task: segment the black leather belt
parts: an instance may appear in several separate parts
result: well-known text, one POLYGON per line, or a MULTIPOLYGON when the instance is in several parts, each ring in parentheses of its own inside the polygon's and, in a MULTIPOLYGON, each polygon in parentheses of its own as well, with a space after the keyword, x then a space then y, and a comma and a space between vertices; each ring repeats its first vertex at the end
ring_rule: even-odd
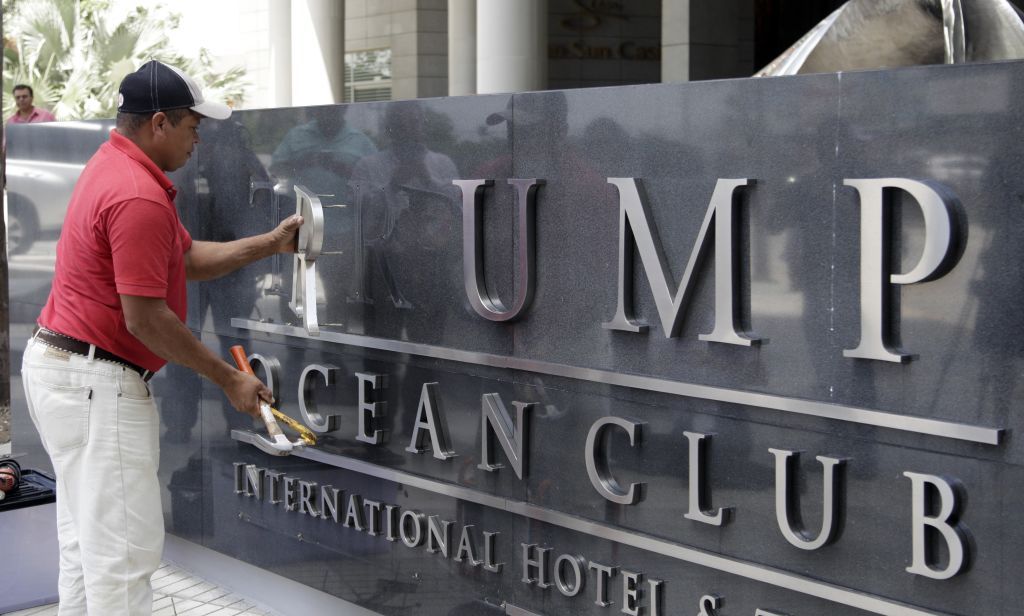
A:
POLYGON ((99 347, 84 341, 40 327, 36 327, 33 337, 54 348, 78 355, 88 357, 92 351, 92 358, 117 363, 136 372, 147 382, 151 379, 154 373, 99 347))

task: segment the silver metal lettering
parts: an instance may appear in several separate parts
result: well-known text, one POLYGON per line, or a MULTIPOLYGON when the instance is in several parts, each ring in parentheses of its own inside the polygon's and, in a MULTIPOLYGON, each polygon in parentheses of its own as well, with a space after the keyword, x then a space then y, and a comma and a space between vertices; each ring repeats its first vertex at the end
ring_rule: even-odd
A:
POLYGON ((245 494, 250 497, 254 497, 258 500, 262 498, 263 490, 263 481, 265 470, 254 465, 250 464, 245 466, 245 494))
POLYGON ((267 386, 271 391, 275 401, 280 400, 281 366, 280 362, 274 357, 266 357, 257 353, 252 353, 248 357, 251 367, 255 374, 259 375, 261 368, 264 372, 264 380, 267 386))
POLYGON ((641 591, 639 587, 643 577, 643 573, 638 573, 622 570, 623 594, 621 613, 631 616, 639 616, 641 610, 640 603, 640 599, 641 591))
POLYGON ((555 584, 561 594, 567 597, 573 597, 578 595, 584 588, 586 578, 584 572, 584 568, 587 562, 581 556, 566 554, 562 554, 555 560, 553 569, 555 584), (572 572, 572 577, 571 581, 566 579, 564 573, 565 569, 564 565, 568 565, 568 569, 572 572))
POLYGON ((647 326, 636 320, 633 305, 633 253, 636 248, 653 294, 665 337, 676 337, 679 333, 688 296, 696 280, 695 272, 707 251, 709 235, 708 230, 714 220, 715 227, 715 323, 712 332, 699 335, 700 340, 748 346, 760 339, 738 330, 739 312, 736 303, 738 274, 734 261, 739 257, 735 240, 737 211, 734 196, 736 190, 754 183, 749 179, 719 179, 716 186, 681 281, 675 293, 670 289, 671 273, 665 261, 664 252, 652 226, 649 206, 641 199, 636 178, 607 178, 618 189, 620 209, 618 301, 615 317, 602 325, 608 329, 635 332, 645 332, 647 326))
POLYGON ((433 457, 440 460, 446 460, 456 456, 451 448, 447 428, 437 398, 436 392, 438 383, 424 383, 422 390, 412 436, 406 451, 413 453, 423 453, 429 450, 433 450, 433 457), (429 447, 424 444, 428 435, 431 442, 429 447))
POLYGON ((434 553, 440 552, 443 557, 447 558, 449 555, 449 546, 451 543, 451 529, 453 522, 443 520, 438 516, 434 515, 428 517, 427 524, 428 529, 427 536, 427 552, 434 553))
POLYGON ((246 463, 238 462, 233 463, 234 473, 233 472, 234 480, 234 494, 245 494, 246 492, 245 488, 246 468, 246 463))
POLYGON ((326 433, 336 431, 340 425, 340 414, 321 414, 316 403, 314 393, 316 384, 308 378, 311 373, 316 373, 322 376, 325 384, 329 387, 335 384, 340 369, 336 366, 330 365, 312 364, 303 369, 299 379, 298 394, 300 411, 307 425, 313 430, 319 433, 326 433))
POLYGON ((316 268, 316 260, 322 251, 324 236, 324 220, 323 207, 319 197, 324 195, 317 195, 304 186, 295 185, 296 201, 296 214, 303 216, 304 221, 298 232, 297 249, 293 259, 292 291, 289 306, 295 315, 302 318, 305 330, 312 336, 318 336, 320 332, 317 315, 317 288, 318 280, 316 268))
POLYGON ((347 509, 343 525, 345 527, 353 528, 358 531, 363 531, 365 528, 365 523, 361 499, 358 494, 352 494, 349 496, 347 509))
POLYGON ((462 530, 458 547, 455 555, 453 559, 457 562, 462 562, 467 559, 470 565, 474 566, 478 566, 484 562, 478 559, 476 550, 472 534, 474 527, 473 525, 465 525, 462 530))
POLYGON ((713 435, 684 431, 684 435, 688 441, 689 451, 689 511, 683 516, 688 519, 716 526, 723 526, 730 518, 731 508, 719 508, 713 513, 705 507, 709 497, 709 489, 704 468, 706 463, 707 451, 713 435))
POLYGON ((280 504, 283 500, 281 486, 281 478, 285 476, 285 473, 268 470, 265 475, 269 489, 269 495, 268 502, 272 504, 280 504))
POLYGON ((380 502, 364 498, 363 503, 367 510, 367 521, 368 527, 367 531, 370 536, 378 536, 380 533, 380 512, 382 503, 380 502))
POLYGON ((662 594, 663 581, 649 578, 648 583, 649 588, 648 592, 650 599, 650 616, 660 616, 660 609, 662 594))
MULTIPOLYGON (((429 493, 443 495, 493 511, 511 513, 526 520, 532 520, 603 542, 613 542, 664 557, 676 563, 687 563, 789 591, 797 590, 802 593, 868 612, 884 612, 909 616, 933 616, 933 612, 912 607, 901 601, 822 581, 804 574, 793 573, 757 562, 722 555, 710 549, 699 549, 642 532, 628 530, 614 521, 602 522, 489 492, 477 488, 429 478, 421 474, 367 463, 362 459, 314 448, 304 448, 292 453, 294 457, 312 461, 327 466, 348 470, 429 493)), ((485 533, 485 562, 499 566, 493 533, 485 533)), ((248 432, 236 429, 231 431, 231 438, 243 443, 248 432)))
POLYGON ((617 574, 618 568, 601 564, 593 561, 588 564, 589 569, 596 572, 595 604, 602 607, 606 607, 612 604, 608 599, 608 582, 609 578, 617 574))
POLYGON ((387 403, 379 401, 369 402, 371 392, 386 388, 386 379, 384 375, 358 372, 354 374, 358 380, 358 403, 357 407, 358 419, 358 431, 356 437, 358 441, 376 445, 386 442, 387 434, 383 429, 371 429, 371 425, 379 425, 380 420, 385 416, 387 403))
POLYGON ((798 470, 799 452, 769 448, 775 459, 775 477, 776 487, 775 502, 777 523, 783 535, 790 544, 803 550, 816 550, 833 541, 838 529, 840 495, 836 485, 839 481, 839 474, 844 465, 844 460, 825 456, 815 457, 823 466, 823 505, 821 530, 813 537, 805 530, 801 520, 799 498, 795 488, 796 482, 791 480, 791 474, 798 470))
POLYGON ((715 595, 703 595, 699 602, 699 611, 698 616, 716 616, 717 612, 724 600, 722 597, 715 595))
POLYGON ((527 460, 529 429, 529 413, 535 405, 534 403, 512 402, 517 412, 516 422, 514 428, 510 416, 498 393, 491 393, 482 395, 481 424, 481 462, 477 467, 483 470, 492 472, 502 467, 502 464, 495 462, 494 449, 494 440, 497 439, 518 478, 523 479, 527 472, 527 460))
POLYGON ((289 476, 284 476, 284 506, 287 511, 295 511, 297 508, 297 491, 296 489, 297 479, 289 476))
POLYGON ((300 480, 298 483, 299 489, 299 506, 298 513, 304 513, 313 517, 318 517, 319 513, 314 500, 318 484, 314 482, 300 480))
POLYGON ((384 508, 385 513, 384 517, 385 523, 385 540, 392 542, 397 542, 398 538, 396 534, 397 520, 397 513, 398 507, 394 505, 386 504, 385 503, 384 508))
POLYGON ((908 472, 902 474, 912 481, 912 565, 905 570, 910 573, 934 579, 942 580, 952 578, 963 570, 967 561, 967 552, 965 548, 967 533, 958 520, 960 499, 958 493, 962 491, 962 486, 954 479, 933 475, 908 472), (934 545, 927 536, 928 526, 938 533, 945 544, 948 559, 944 567, 934 562, 934 549, 928 549, 934 545), (929 502, 928 486, 932 487, 938 498, 938 512, 932 515, 927 511, 929 502))
POLYGON ((517 276, 519 284, 512 308, 507 307, 487 283, 484 265, 483 217, 482 212, 484 188, 493 184, 492 180, 474 179, 470 180, 453 180, 453 184, 459 186, 463 200, 463 262, 464 284, 470 304, 479 315, 491 321, 500 322, 514 321, 522 315, 531 303, 535 289, 535 209, 537 188, 545 182, 539 179, 507 179, 508 183, 515 187, 518 213, 517 224, 519 237, 517 255, 517 276))
POLYGON ((423 540, 423 532, 422 523, 425 515, 412 510, 406 510, 401 513, 399 524, 399 531, 402 541, 407 547, 414 548, 422 544, 423 540))
POLYGON ((339 520, 339 508, 338 503, 339 499, 344 492, 329 485, 324 485, 320 491, 320 517, 325 520, 330 519, 337 524, 339 520))
MULTIPOLYGON (((713 386, 592 368, 586 368, 507 355, 463 350, 408 341, 386 339, 327 330, 316 339, 357 348, 372 349, 457 362, 473 366, 487 366, 599 383, 605 386, 615 386, 768 409, 794 414, 879 427, 894 430, 990 445, 1001 445, 1006 428, 940 420, 842 404, 713 386)), ((247 331, 275 334, 305 340, 315 339, 299 327, 278 323, 268 323, 236 318, 231 320, 232 326, 247 331)), ((252 432, 236 429, 231 431, 232 438, 241 442, 254 443, 256 438, 252 432)))
POLYGON ((856 348, 842 351, 845 357, 900 362, 908 361, 912 356, 899 350, 899 342, 894 335, 891 294, 891 285, 904 285, 927 281, 940 277, 955 265, 954 245, 958 235, 954 210, 959 208, 958 199, 949 189, 935 182, 923 182, 900 178, 883 178, 879 179, 846 179, 842 184, 855 188, 859 194, 861 211, 860 268, 860 341, 856 348), (923 253, 917 264, 906 274, 892 273, 890 254, 892 232, 888 212, 890 205, 887 195, 896 188, 910 194, 920 207, 924 218, 925 233, 923 253))
POLYGON ((551 583, 548 577, 548 573, 549 569, 548 562, 549 555, 552 550, 551 548, 541 548, 534 544, 530 544, 522 543, 522 559, 523 573, 521 581, 527 585, 535 584, 540 588, 546 589, 550 587, 551 583), (537 575, 533 575, 533 569, 537 575))
POLYGON ((495 562, 496 554, 496 536, 501 533, 484 531, 484 569, 493 573, 500 573, 503 567, 504 563, 499 563, 495 562))
POLYGON ((611 473, 608 464, 608 452, 602 437, 605 429, 614 426, 625 430, 629 437, 630 445, 634 447, 640 442, 642 422, 616 417, 606 417, 598 420, 593 424, 588 434, 585 451, 587 472, 592 484, 599 494, 611 502, 629 505, 636 504, 642 499, 644 483, 631 483, 628 489, 623 489, 611 473))

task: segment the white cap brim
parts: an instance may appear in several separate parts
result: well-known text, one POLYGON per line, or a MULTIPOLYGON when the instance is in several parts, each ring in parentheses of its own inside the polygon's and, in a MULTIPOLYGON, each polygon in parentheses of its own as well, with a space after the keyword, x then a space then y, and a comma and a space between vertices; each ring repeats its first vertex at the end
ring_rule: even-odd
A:
POLYGON ((197 82, 189 76, 177 68, 169 65, 165 65, 182 78, 189 90, 193 100, 196 104, 189 108, 205 117, 218 120, 224 120, 229 118, 232 112, 230 108, 224 104, 206 100, 197 82))
POLYGON ((229 118, 232 112, 230 108, 223 104, 211 101, 204 101, 190 108, 190 109, 205 117, 217 120, 225 120, 229 118))

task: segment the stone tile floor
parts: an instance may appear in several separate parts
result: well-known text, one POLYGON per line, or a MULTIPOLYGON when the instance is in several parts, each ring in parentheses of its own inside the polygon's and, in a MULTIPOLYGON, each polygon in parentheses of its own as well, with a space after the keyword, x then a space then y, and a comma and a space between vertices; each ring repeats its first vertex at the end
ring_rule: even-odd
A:
MULTIPOLYGON (((153 576, 152 581, 154 591, 153 616, 278 616, 275 612, 256 606, 244 598, 195 576, 189 572, 176 566, 164 563, 153 576)), ((52 604, 9 613, 5 616, 56 616, 58 612, 57 605, 52 604)))

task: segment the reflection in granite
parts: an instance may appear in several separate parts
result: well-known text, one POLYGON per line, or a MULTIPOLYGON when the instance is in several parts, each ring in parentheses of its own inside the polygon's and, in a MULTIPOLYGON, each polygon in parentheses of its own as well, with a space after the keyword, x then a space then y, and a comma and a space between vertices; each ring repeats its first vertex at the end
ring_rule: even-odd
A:
MULTIPOLYGON (((1019 105, 1024 63, 1007 63, 757 80, 724 81, 239 112, 229 122, 203 122, 197 156, 174 176, 182 218, 196 239, 224 241, 265 231, 294 211, 296 184, 323 196, 325 221, 317 310, 325 331, 652 377, 1008 430, 1002 445, 992 446, 723 402, 232 327, 232 319, 299 326, 290 307, 292 258, 265 259, 216 282, 190 285, 189 326, 217 353, 235 344, 281 363, 278 408, 299 420, 300 373, 312 363, 337 367, 337 384, 308 387, 321 412, 339 414, 340 429, 320 436, 320 451, 530 505, 938 613, 1011 614, 1024 598, 1012 575, 1021 568, 1024 539, 1012 496, 1021 489, 1024 452, 1014 439, 1021 367, 1018 210, 1024 185, 1019 105), (933 180, 954 191, 963 205, 964 251, 952 272, 934 281, 893 289, 895 338, 915 358, 906 364, 846 359, 859 333, 859 203, 844 179, 883 177, 933 180), (608 178, 636 178, 674 288, 682 278, 719 177, 755 180, 737 199, 737 326, 767 340, 751 347, 703 342, 714 323, 714 258, 698 263, 678 337, 666 337, 640 261, 631 272, 636 311, 650 329, 636 334, 601 327, 614 316, 619 272, 619 199, 608 178), (509 178, 544 180, 537 190, 535 297, 521 320, 497 324, 477 316, 464 295, 460 178, 493 180, 482 193, 483 266, 489 292, 507 301, 516 296, 516 202, 509 178), (911 484, 907 472, 949 477, 967 494, 957 515, 969 532, 970 567, 947 582, 907 574, 912 554, 911 484), (797 467, 800 510, 808 530, 820 527, 822 484, 818 455, 845 458, 836 541, 814 552, 793 548, 776 528, 774 459, 768 448, 804 452, 797 467), (510 411, 514 402, 530 403, 526 476, 481 470, 481 398, 496 393, 510 411), (644 499, 635 506, 612 505, 595 490, 587 474, 586 441, 593 423, 611 415, 641 423, 639 445, 612 429, 603 444, 616 482, 643 484, 644 499), (689 461, 686 432, 708 434, 706 507, 733 509, 732 521, 719 527, 687 519, 689 461), (447 460, 408 451, 429 383, 456 456, 447 460), (359 374, 383 376, 370 401, 384 403, 372 426, 387 436, 377 447, 358 440, 359 374)), ((296 457, 272 458, 230 439, 231 429, 255 429, 250 419, 235 412, 219 390, 186 370, 168 367, 152 382, 162 413, 161 473, 168 530, 384 614, 499 614, 503 602, 542 614, 597 614, 595 568, 579 597, 521 582, 523 542, 617 569, 608 586, 614 611, 622 609, 624 572, 644 573, 641 604, 651 613, 651 580, 660 580, 660 613, 697 613, 704 594, 722 595, 729 614, 862 614, 863 610, 463 500, 296 457), (467 525, 495 535, 499 573, 403 543, 335 522, 235 493, 234 463, 245 463, 346 494, 452 523, 453 547, 467 525)), ((17 348, 47 295, 54 230, 10 260, 12 345, 17 348)), ((15 127, 7 137, 12 158, 68 157, 97 134, 79 128, 29 134, 15 127)), ((916 206, 896 195, 892 260, 904 272, 918 260, 924 223, 916 206)), ((10 191, 41 195, 42 187, 11 177, 10 191)), ((47 219, 60 216, 61 200, 47 201, 47 219)))

